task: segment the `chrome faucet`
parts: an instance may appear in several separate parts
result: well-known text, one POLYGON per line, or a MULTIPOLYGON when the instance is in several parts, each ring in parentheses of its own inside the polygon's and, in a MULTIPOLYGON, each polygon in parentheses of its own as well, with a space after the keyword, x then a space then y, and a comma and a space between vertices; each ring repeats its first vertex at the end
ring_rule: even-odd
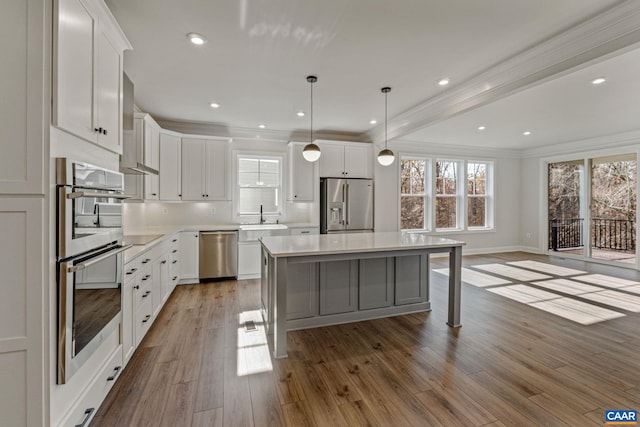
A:
POLYGON ((266 222, 263 216, 263 206, 264 205, 260 204, 260 224, 264 224, 266 222))

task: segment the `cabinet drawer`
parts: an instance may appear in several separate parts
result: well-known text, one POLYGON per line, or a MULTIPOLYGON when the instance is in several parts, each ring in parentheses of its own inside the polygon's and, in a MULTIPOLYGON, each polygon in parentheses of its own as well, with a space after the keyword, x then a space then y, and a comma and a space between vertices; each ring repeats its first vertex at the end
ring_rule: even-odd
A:
POLYGON ((84 395, 78 402, 67 419, 62 425, 67 425, 76 426, 80 425, 87 426, 118 377, 122 369, 122 346, 118 346, 98 373, 84 395))
POLYGON ((146 298, 146 300, 141 306, 137 308, 136 313, 136 320, 135 333, 136 345, 139 345, 145 335, 149 329, 153 321, 153 307, 151 298, 146 298))
POLYGON ((135 276, 140 270, 142 265, 141 264, 142 258, 134 258, 136 259, 132 260, 125 264, 124 268, 125 276, 124 274, 125 280, 127 280, 135 276))
POLYGON ((143 304, 148 300, 152 300, 152 283, 150 278, 145 281, 142 280, 147 276, 142 276, 138 278, 139 282, 139 288, 134 292, 135 300, 135 304, 136 310, 143 304))
POLYGON ((319 234, 319 228, 315 227, 307 227, 303 228, 291 228, 290 231, 290 235, 302 235, 319 234))

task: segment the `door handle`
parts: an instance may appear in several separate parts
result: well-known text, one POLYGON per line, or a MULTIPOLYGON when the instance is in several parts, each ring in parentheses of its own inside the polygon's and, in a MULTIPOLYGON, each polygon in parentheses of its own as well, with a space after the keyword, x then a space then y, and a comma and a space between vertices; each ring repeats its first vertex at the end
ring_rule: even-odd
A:
POLYGON ((350 205, 349 194, 349 184, 345 184, 346 188, 346 200, 345 209, 346 225, 349 225, 350 221, 350 210, 349 203, 350 205))

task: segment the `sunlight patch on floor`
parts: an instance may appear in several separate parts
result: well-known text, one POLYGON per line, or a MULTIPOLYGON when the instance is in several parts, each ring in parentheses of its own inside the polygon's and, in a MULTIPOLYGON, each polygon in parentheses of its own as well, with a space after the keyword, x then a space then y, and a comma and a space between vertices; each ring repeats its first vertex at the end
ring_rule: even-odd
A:
POLYGON ((521 281, 528 281, 549 279, 553 277, 547 275, 501 264, 494 263, 490 264, 474 265, 473 268, 482 270, 502 276, 521 281))
MULTIPOLYGON (((500 278, 479 272, 466 268, 462 268, 461 273, 461 280, 465 283, 475 286, 479 287, 483 287, 500 285, 511 284, 512 282, 508 280, 500 278)), ((440 269, 434 269, 433 271, 440 274, 447 276, 449 275, 449 268, 442 268, 440 269)))
POLYGON ((260 310, 252 310, 239 313, 238 317, 237 342, 237 375, 242 376, 271 371, 273 370, 264 326, 260 310), (255 325, 255 329, 251 330, 247 329, 246 324, 255 325))
POLYGON ((522 261, 517 261, 507 262, 507 264, 519 267, 525 268, 559 276, 568 276, 588 273, 585 271, 568 268, 546 263, 530 260, 524 260, 522 261))

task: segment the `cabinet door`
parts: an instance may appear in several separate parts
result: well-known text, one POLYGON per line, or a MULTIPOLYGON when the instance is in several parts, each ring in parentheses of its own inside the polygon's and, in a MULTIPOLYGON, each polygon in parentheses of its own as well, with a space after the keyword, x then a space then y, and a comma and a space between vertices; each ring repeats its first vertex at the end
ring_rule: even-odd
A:
POLYGON ((357 307, 358 260, 348 260, 342 261, 320 262, 320 315, 334 314, 355 311, 357 307))
POLYGON ((258 276, 261 272, 261 244, 258 242, 242 242, 238 244, 238 276, 258 276))
POLYGON ((123 287, 122 298, 122 313, 121 336, 121 340, 123 348, 123 363, 126 365, 135 350, 135 336, 134 313, 134 287, 139 279, 135 276, 126 281, 123 287))
MULTIPOLYGON (((157 170, 159 167, 159 128, 152 122, 148 119, 143 119, 144 161, 145 164, 157 170)), ((144 191, 146 200, 159 200, 159 176, 155 174, 146 174, 144 177, 144 191)))
POLYGON ((181 142, 178 136, 161 132, 159 139, 160 162, 159 169, 159 190, 160 200, 171 201, 179 201, 181 198, 181 142))
POLYGON ((122 115, 121 108, 121 84, 122 72, 121 55, 105 34, 101 32, 98 39, 97 84, 96 92, 97 104, 97 116, 96 127, 103 129, 98 134, 98 143, 104 147, 119 154, 122 154, 121 131, 121 119, 122 115))
POLYGON ((171 292, 171 285, 169 263, 169 252, 162 258, 160 265, 160 280, 161 302, 161 307, 167 299, 171 292))
POLYGON ((94 73, 95 37, 97 29, 97 20, 91 11, 87 8, 82 0, 60 0, 58 6, 56 51, 55 79, 55 100, 54 119, 55 125, 90 141, 97 141, 97 134, 94 130, 94 73))
POLYGON ((394 300, 393 286, 394 282, 394 258, 387 258, 383 259, 377 258, 371 259, 361 259, 359 262, 359 309, 363 310, 375 308, 388 307, 392 305, 394 300))
POLYGON ((153 314, 154 319, 158 314, 161 308, 164 297, 162 287, 162 276, 161 278, 162 265, 168 261, 162 257, 155 259, 153 264, 152 283, 151 288, 152 288, 153 314))
POLYGON ((372 160, 371 155, 371 148, 369 145, 361 144, 362 146, 345 145, 344 150, 344 159, 345 177, 350 178, 372 178, 372 169, 371 164, 372 160))
POLYGON ((227 186, 230 159, 228 157, 228 142, 214 141, 208 140, 204 142, 205 146, 205 154, 206 158, 205 169, 205 200, 229 200, 229 192, 227 186))
POLYGON ((288 266, 287 279, 287 312, 286 316, 287 320, 317 316, 318 312, 318 263, 300 263, 298 264, 291 264, 288 266))
POLYGON ((198 279, 199 275, 199 233, 195 232, 182 232, 180 236, 180 245, 179 249, 180 257, 180 279, 198 279))
POLYGON ((321 152, 321 156, 319 160, 319 169, 320 177, 337 177, 341 178, 344 177, 344 147, 341 145, 326 145, 324 144, 320 146, 321 152))
POLYGON ((290 175, 289 196, 289 200, 294 201, 313 201, 314 197, 314 191, 316 182, 315 178, 316 162, 309 162, 305 160, 302 153, 305 144, 291 144, 289 151, 290 175))
POLYGON ((182 200, 195 201, 206 200, 204 188, 204 167, 205 163, 203 147, 203 140, 184 138, 182 140, 181 170, 182 182, 182 200))
POLYGON ((395 258, 395 305, 399 305, 422 302, 428 301, 428 255, 415 255, 411 256, 400 256, 395 258))

